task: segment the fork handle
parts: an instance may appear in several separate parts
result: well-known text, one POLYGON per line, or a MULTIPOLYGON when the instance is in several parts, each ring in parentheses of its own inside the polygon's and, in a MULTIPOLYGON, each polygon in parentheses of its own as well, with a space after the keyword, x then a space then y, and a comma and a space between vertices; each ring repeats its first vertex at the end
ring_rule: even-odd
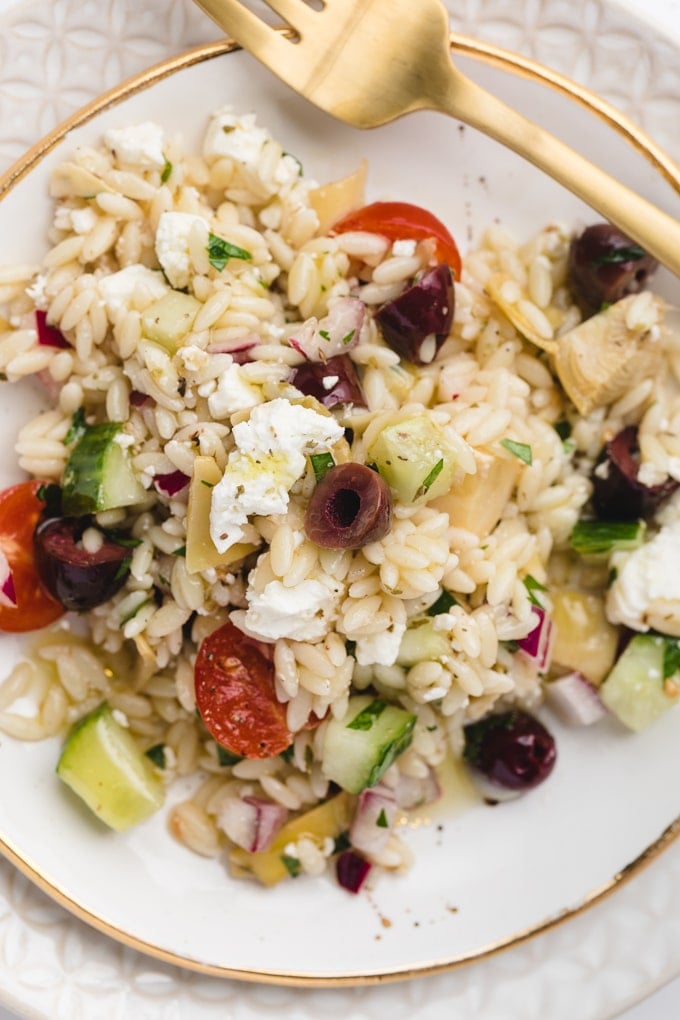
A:
POLYGON ((680 277, 680 222, 640 196, 555 137, 532 122, 463 75, 451 65, 450 83, 430 98, 435 108, 476 128, 528 160, 585 202, 643 247, 676 275, 680 277))

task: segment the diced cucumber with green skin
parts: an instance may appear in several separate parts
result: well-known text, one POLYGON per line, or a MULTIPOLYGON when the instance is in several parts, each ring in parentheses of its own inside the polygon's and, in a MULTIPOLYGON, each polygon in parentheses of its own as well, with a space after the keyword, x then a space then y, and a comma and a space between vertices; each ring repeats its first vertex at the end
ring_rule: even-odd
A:
POLYGON ((131 734, 116 719, 108 704, 104 702, 75 725, 66 741, 56 768, 58 777, 77 794, 102 822, 118 831, 123 831, 141 822, 160 809, 164 802, 165 790, 162 780, 150 761, 139 748, 131 734))
POLYGON ((118 440, 123 427, 121 423, 109 422, 88 427, 71 452, 64 469, 62 481, 62 512, 68 516, 78 516, 136 504, 144 500, 146 493, 134 472, 127 453, 118 440))
POLYGON ((190 331, 200 306, 200 302, 192 296, 179 291, 170 291, 145 309, 141 317, 142 332, 145 337, 161 345, 171 354, 175 354, 184 339, 190 331))
POLYGON ((585 556, 606 556, 615 551, 638 549, 644 542, 646 534, 646 525, 643 520, 629 521, 613 521, 585 520, 577 522, 571 534, 570 539, 571 547, 579 554, 585 556))
POLYGON ((412 418, 387 426, 380 432, 367 452, 367 462, 375 464, 380 474, 387 482, 398 500, 405 504, 420 503, 444 495, 452 486, 457 465, 457 452, 443 430, 426 415, 417 415, 412 418))
POLYGON ((409 668, 424 660, 432 660, 439 661, 443 658, 452 654, 452 649, 450 641, 444 632, 435 629, 434 618, 419 620, 410 625, 403 635, 397 659, 398 665, 409 668))
POLYGON ((647 728, 660 716, 679 701, 678 693, 680 689, 677 674, 673 677, 667 676, 665 668, 667 639, 660 635, 652 634, 637 634, 631 640, 599 689, 602 700, 609 710, 627 727, 638 732, 647 728))
POLYGON ((322 770, 325 776, 346 791, 355 794, 378 783, 388 768, 411 743, 416 716, 404 709, 369 696, 360 695, 350 698, 346 712, 342 719, 333 719, 329 722, 325 733, 322 753, 322 770))

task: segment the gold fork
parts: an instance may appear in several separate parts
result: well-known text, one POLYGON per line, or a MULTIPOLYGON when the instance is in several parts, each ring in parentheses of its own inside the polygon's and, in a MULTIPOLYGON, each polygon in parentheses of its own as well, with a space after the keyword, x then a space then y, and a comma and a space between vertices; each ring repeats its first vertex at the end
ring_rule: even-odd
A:
POLYGON ((314 6, 304 0, 266 0, 269 7, 285 20, 291 31, 281 32, 265 22, 239 0, 195 0, 198 5, 239 43, 286 83, 324 111, 349 124, 361 128, 376 127, 420 108, 444 112, 487 134, 540 168, 644 247, 680 277, 680 223, 463 75, 455 68, 450 55, 448 13, 440 0, 316 0, 314 6))

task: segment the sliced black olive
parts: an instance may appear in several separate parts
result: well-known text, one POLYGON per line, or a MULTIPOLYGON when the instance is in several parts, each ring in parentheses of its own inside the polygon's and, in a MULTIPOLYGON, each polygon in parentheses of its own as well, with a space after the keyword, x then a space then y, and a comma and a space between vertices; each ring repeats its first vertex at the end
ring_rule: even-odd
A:
POLYGON ((339 404, 353 404, 357 406, 365 407, 366 403, 355 365, 349 356, 345 354, 332 357, 325 362, 307 361, 295 369, 291 381, 296 388, 306 395, 314 397, 324 406, 329 409, 339 404))
POLYGON ((654 258, 617 228, 608 223, 598 223, 588 227, 570 243, 568 266, 568 280, 573 299, 587 316, 594 314, 604 306, 612 304, 629 294, 642 290, 658 264, 654 258))
POLYGON ((493 784, 503 788, 520 792, 530 789, 544 781, 552 771, 556 760, 556 748, 554 738, 540 721, 528 713, 521 710, 517 709, 502 713, 493 714, 464 727, 464 760, 493 784))
POLYGON ((344 548, 355 549, 382 538, 389 532, 392 518, 392 499, 388 485, 380 475, 366 466, 358 463, 346 463, 331 467, 313 491, 305 516, 305 532, 310 540, 321 547, 336 549, 344 548))
POLYGON ((628 426, 607 442, 592 474, 593 492, 593 506, 598 517, 603 520, 631 520, 650 517, 677 490, 680 483, 671 478, 657 485, 648 486, 637 480, 640 464, 637 426, 628 426))
POLYGON ((448 336, 453 322, 455 299, 453 276, 449 264, 442 263, 427 272, 415 283, 396 298, 379 308, 375 316, 386 343, 404 359, 415 364, 425 364, 431 362, 448 336))
POLYGON ((82 611, 91 609, 109 600, 123 585, 128 573, 127 563, 130 553, 129 547, 119 544, 102 534, 102 545, 96 552, 88 552, 81 543, 83 532, 92 525, 92 518, 59 517, 45 519, 38 524, 34 534, 34 545, 37 571, 44 586, 67 610, 82 611))

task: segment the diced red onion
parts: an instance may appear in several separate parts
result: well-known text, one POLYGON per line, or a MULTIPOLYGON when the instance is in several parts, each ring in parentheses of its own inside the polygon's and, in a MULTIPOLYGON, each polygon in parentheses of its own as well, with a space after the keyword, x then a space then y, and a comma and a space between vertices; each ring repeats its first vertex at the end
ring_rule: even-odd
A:
POLYGON ((355 894, 359 892, 367 878, 372 866, 365 858, 352 850, 347 850, 340 854, 336 863, 336 872, 339 884, 346 890, 355 894))
POLYGON ((41 310, 35 310, 35 316, 38 344, 42 346, 46 346, 63 349, 69 348, 72 346, 58 328, 48 325, 45 311, 41 310))
POLYGON ((138 408, 145 406, 150 403, 155 403, 154 399, 149 395, 137 390, 132 390, 130 394, 129 401, 131 406, 138 408))
POLYGON ((153 483, 155 488, 161 493, 169 497, 173 497, 184 489, 189 484, 190 478, 178 469, 176 471, 164 474, 159 474, 154 477, 153 483))
POLYGON ((51 402, 56 403, 61 389, 61 384, 56 381, 51 374, 48 369, 44 369, 36 373, 36 377, 44 388, 48 397, 51 402))
POLYGON ((545 672, 550 661, 552 647, 553 625, 551 620, 545 610, 538 606, 532 606, 532 612, 537 617, 537 621, 533 629, 523 638, 519 639, 518 645, 523 654, 536 664, 539 672, 545 672))
POLYGON ((251 360, 246 357, 248 351, 260 344, 261 340, 256 336, 251 335, 226 341, 217 341, 210 344, 207 348, 208 353, 213 354, 230 354, 237 363, 242 363, 243 360, 251 360))
POLYGON ((549 682, 545 687, 547 703, 560 717, 566 723, 577 726, 585 726, 593 724, 607 715, 607 710, 596 687, 580 672, 574 671, 549 682))
POLYGON ((441 788, 435 771, 430 768, 425 777, 414 777, 401 774, 394 789, 394 793, 398 807, 404 810, 408 810, 437 801, 441 796, 441 788))
POLYGON ((9 563, 3 551, 0 549, 0 605, 9 608, 17 608, 17 599, 13 577, 9 563))
POLYGON ((249 852, 255 853, 268 849, 274 837, 285 822, 288 814, 287 809, 281 805, 250 796, 239 798, 229 798, 222 806, 218 815, 218 824, 233 843, 249 852))
POLYGON ((397 803, 393 792, 386 787, 376 787, 363 790, 359 796, 355 813, 349 833, 350 844, 356 849, 370 855, 380 854, 384 849, 395 823, 397 811, 397 803))

